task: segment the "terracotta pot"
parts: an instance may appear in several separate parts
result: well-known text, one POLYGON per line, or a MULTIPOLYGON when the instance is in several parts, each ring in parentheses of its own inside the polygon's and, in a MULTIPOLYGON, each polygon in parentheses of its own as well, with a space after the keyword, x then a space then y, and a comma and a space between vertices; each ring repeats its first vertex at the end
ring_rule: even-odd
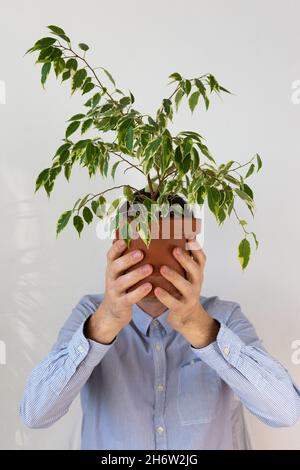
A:
MULTIPOLYGON (((172 295, 178 295, 177 289, 161 275, 159 270, 162 265, 166 265, 173 269, 185 278, 186 272, 174 257, 172 253, 174 248, 178 246, 186 251, 186 244, 187 240, 192 238, 192 236, 200 232, 201 226, 201 219, 191 218, 187 219, 175 218, 160 218, 159 222, 151 224, 151 231, 152 237, 148 248, 139 236, 131 241, 130 246, 125 253, 140 249, 144 254, 142 261, 129 268, 127 272, 131 271, 142 265, 149 263, 153 266, 153 270, 152 274, 143 280, 137 283, 128 290, 128 292, 133 290, 140 285, 147 281, 152 283, 153 288, 146 297, 155 296, 153 291, 155 287, 161 287, 168 291, 172 295)), ((116 230, 116 237, 115 241, 120 238, 119 230, 116 230)))

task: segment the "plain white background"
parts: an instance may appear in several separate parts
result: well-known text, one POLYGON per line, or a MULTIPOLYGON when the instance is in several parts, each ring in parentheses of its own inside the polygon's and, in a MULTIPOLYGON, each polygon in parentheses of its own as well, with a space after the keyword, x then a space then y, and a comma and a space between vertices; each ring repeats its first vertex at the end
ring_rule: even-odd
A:
MULTIPOLYGON (((197 110, 192 118, 185 103, 173 122, 175 131, 193 129, 205 135, 211 150, 219 163, 232 159, 245 162, 257 151, 265 161, 263 171, 253 178, 257 209, 255 220, 251 225, 260 239, 260 247, 246 272, 241 271, 236 256, 236 248, 242 234, 233 220, 220 229, 210 217, 206 218, 205 247, 208 258, 204 294, 239 301, 270 352, 287 367, 295 380, 300 384, 300 364, 292 360, 292 343, 300 339, 299 242, 300 106, 292 102, 292 83, 300 78, 299 40, 300 1, 295 0, 230 0, 142 1, 134 0, 110 2, 91 0, 87 2, 54 0, 50 2, 3 0, 0 13, 1 48, 0 81, 5 82, 6 104, 0 104, 1 132, 1 182, 0 186, 1 228, 0 340, 6 344, 6 364, 0 364, 0 447, 4 449, 77 448, 80 434, 80 409, 78 401, 74 403, 68 415, 48 430, 27 430, 18 418, 18 405, 28 373, 47 353, 55 339, 59 328, 82 295, 102 291, 106 252, 110 242, 97 240, 94 225, 85 231, 80 241, 71 226, 56 241, 55 224, 59 214, 71 207, 77 198, 97 189, 109 187, 111 181, 89 180, 83 171, 75 171, 69 186, 60 178, 49 203, 44 193, 33 194, 34 182, 38 173, 48 165, 63 136, 66 119, 82 109, 80 95, 70 97, 68 83, 61 87, 52 76, 44 92, 39 83, 40 65, 34 65, 34 56, 23 57, 24 52, 39 38, 46 35, 46 24, 56 24, 64 28, 75 42, 87 42, 91 47, 89 58, 94 66, 103 66, 110 70, 122 90, 134 92, 138 110, 154 114, 163 99, 173 91, 167 76, 176 70, 188 78, 211 72, 236 95, 213 100, 209 113, 197 110)), ((256 449, 300 449, 300 423, 290 429, 271 429, 247 415, 256 449)), ((130 181, 142 186, 143 180, 129 172, 130 181)), ((126 181, 119 172, 121 182, 126 181)))

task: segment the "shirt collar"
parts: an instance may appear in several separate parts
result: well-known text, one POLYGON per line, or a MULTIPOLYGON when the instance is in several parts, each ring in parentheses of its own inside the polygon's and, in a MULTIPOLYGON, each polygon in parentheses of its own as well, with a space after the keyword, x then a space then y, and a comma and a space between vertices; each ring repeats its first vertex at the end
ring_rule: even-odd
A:
POLYGON ((169 314, 169 309, 165 310, 162 314, 155 318, 154 318, 143 310, 135 303, 133 306, 133 314, 132 318, 134 323, 143 335, 147 336, 148 329, 150 325, 153 320, 158 320, 163 327, 167 333, 171 332, 173 329, 167 320, 168 312, 169 314))

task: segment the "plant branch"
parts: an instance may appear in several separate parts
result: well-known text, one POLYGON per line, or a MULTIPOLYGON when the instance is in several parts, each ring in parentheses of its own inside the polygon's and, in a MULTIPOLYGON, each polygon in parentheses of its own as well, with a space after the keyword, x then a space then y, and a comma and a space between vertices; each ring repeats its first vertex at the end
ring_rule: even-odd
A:
POLYGON ((159 171, 159 167, 156 165, 155 169, 157 174, 157 177, 159 181, 160 184, 161 181, 161 176, 159 171))
MULTIPOLYGON (((170 101, 176 92, 177 92, 181 85, 180 86, 180 82, 172 93, 168 98, 170 101)), ((201 80, 201 79, 206 77, 210 74, 205 74, 199 77, 195 77, 199 80, 201 80)), ((194 78, 190 78, 192 79, 188 79, 189 81, 194 80, 196 79, 194 78)), ((160 109, 162 106, 161 104, 161 106, 160 109)))
POLYGON ((168 178, 168 177, 177 172, 177 169, 171 169, 173 170, 168 173, 164 173, 166 174, 164 175, 161 181, 162 182, 168 178))
MULTIPOLYGON (((129 187, 136 192, 140 193, 140 191, 132 186, 127 184, 122 184, 124 185, 115 186, 107 189, 99 193, 91 195, 93 196, 89 198, 88 198, 85 203, 80 209, 82 209, 82 207, 86 206, 87 202, 88 203, 97 197, 99 197, 104 194, 108 192, 113 190, 118 189, 125 187, 129 187)), ((79 213, 79 209, 77 209, 77 213, 79 213)))
POLYGON ((133 167, 131 166, 128 167, 124 169, 124 174, 128 171, 133 169, 133 167))
POLYGON ((147 177, 148 185, 149 185, 149 189, 151 194, 151 197, 154 201, 155 199, 155 192, 153 188, 152 181, 150 176, 148 173, 147 177))
POLYGON ((239 225, 241 225, 245 235, 246 236, 250 234, 245 228, 243 224, 240 223, 241 219, 239 217, 235 208, 233 206, 233 211, 239 223, 239 225))
POLYGON ((159 168, 156 164, 155 168, 156 172, 156 175, 155 180, 157 177, 158 181, 157 188, 156 188, 154 196, 156 201, 157 196, 158 196, 161 189, 161 185, 162 181, 161 176, 159 169, 159 168))
POLYGON ((130 165, 131 167, 136 169, 137 170, 145 176, 143 171, 136 165, 132 163, 125 158, 121 155, 113 151, 110 152, 117 156, 122 160, 130 165))
MULTIPOLYGON (((81 60, 85 63, 87 68, 90 70, 93 75, 95 79, 98 83, 100 87, 109 97, 113 102, 117 103, 110 93, 108 92, 107 88, 103 86, 98 77, 94 69, 89 64, 86 59, 78 54, 70 47, 65 47, 61 45, 61 47, 65 50, 67 50, 73 53, 75 57, 81 60)), ((121 113, 123 114, 122 111, 121 109, 121 113)))
POLYGON ((234 168, 228 170, 230 171, 228 172, 235 171, 248 165, 256 158, 254 157, 252 157, 249 161, 242 165, 240 165, 234 168))

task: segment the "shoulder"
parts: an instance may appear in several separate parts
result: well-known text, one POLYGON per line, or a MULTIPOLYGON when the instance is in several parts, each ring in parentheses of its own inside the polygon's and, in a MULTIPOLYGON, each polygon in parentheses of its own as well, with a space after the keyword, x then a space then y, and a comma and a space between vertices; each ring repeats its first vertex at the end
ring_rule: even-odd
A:
POLYGON ((216 296, 207 297, 205 296, 201 296, 200 301, 205 310, 212 316, 218 320, 221 320, 226 323, 233 314, 242 315, 241 310, 240 304, 234 301, 221 299, 220 297, 216 296))
POLYGON ((88 294, 81 297, 77 302, 73 308, 71 312, 65 321, 59 332, 58 337, 56 342, 52 348, 53 350, 69 342, 75 333, 89 316, 94 313, 104 297, 103 294, 88 294))
POLYGON ((104 294, 86 294, 80 298, 77 304, 74 308, 76 310, 89 314, 94 312, 102 301, 104 297, 104 294))
POLYGON ((73 308, 71 314, 66 321, 65 326, 73 325, 77 326, 88 317, 95 312, 99 304, 101 303, 104 296, 103 294, 86 294, 79 299, 73 308))

